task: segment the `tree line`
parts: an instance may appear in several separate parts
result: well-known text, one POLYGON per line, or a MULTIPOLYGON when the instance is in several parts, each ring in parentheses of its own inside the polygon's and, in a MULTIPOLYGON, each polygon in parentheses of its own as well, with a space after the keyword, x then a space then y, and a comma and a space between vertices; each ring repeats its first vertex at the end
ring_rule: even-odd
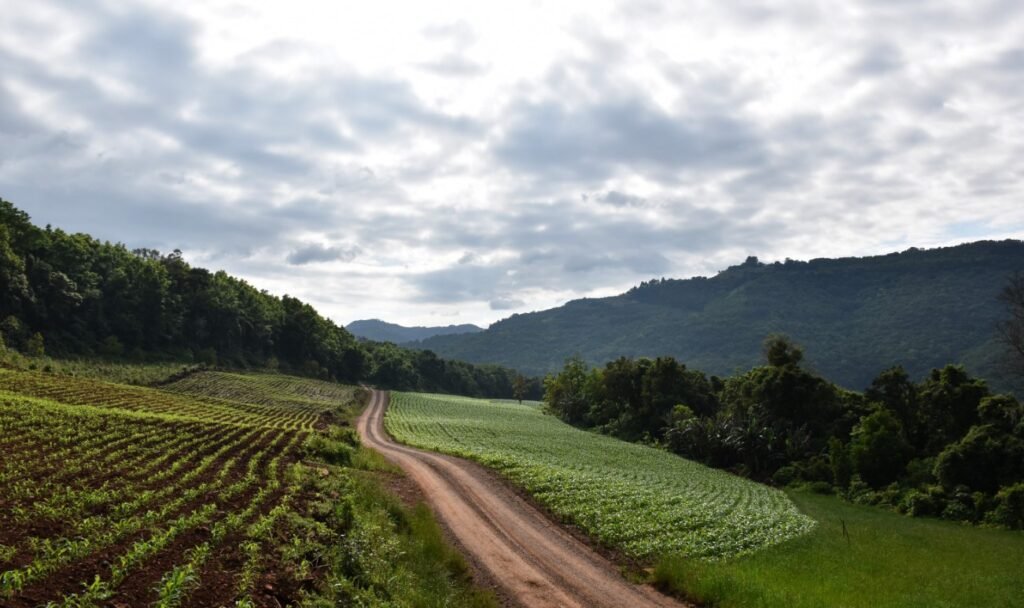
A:
POLYGON ((214 272, 188 264, 178 250, 166 255, 151 249, 128 250, 124 245, 103 242, 84 234, 69 234, 59 229, 35 227, 26 213, 0 198, 0 343, 31 355, 48 354, 63 357, 99 357, 134 360, 175 360, 238 368, 272 369, 345 382, 368 382, 395 389, 447 392, 478 396, 538 398, 541 393, 540 380, 520 378, 512 369, 441 359, 431 352, 401 348, 392 344, 362 342, 299 299, 274 296, 222 271, 214 272))
POLYGON ((628 440, 652 443, 708 465, 779 486, 798 484, 867 504, 885 504, 907 514, 937 516, 959 521, 982 522, 1024 528, 1024 408, 1013 396, 991 394, 984 381, 968 374, 962 366, 948 365, 915 382, 900 366, 882 371, 862 393, 843 389, 802 367, 803 350, 784 336, 771 336, 764 344, 764 365, 730 377, 708 376, 668 356, 651 359, 620 358, 592 369, 578 356, 567 361, 563 369, 545 380, 545 407, 566 422, 628 440))

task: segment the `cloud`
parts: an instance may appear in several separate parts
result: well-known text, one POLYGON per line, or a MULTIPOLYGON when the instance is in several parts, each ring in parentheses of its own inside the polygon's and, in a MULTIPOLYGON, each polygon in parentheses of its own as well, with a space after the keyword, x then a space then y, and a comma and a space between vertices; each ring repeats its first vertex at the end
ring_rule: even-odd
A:
POLYGON ((639 98, 616 99, 574 108, 555 102, 523 105, 514 109, 507 133, 495 146, 495 154, 501 162, 545 178, 577 179, 585 182, 603 180, 620 173, 641 173, 669 181, 682 172, 740 168, 761 162, 763 145, 754 127, 747 122, 725 113, 668 113, 639 98))
POLYGON ((514 298, 497 298, 489 302, 489 307, 491 310, 498 311, 512 310, 524 307, 527 304, 522 300, 514 298))
POLYGON ((348 247, 328 247, 317 243, 313 243, 298 248, 294 250, 288 255, 286 259, 289 264, 296 265, 303 265, 318 262, 325 262, 336 261, 349 262, 353 260, 363 252, 358 246, 348 247))
POLYGON ((135 5, 88 1, 17 4, 0 24, 0 195, 27 210, 38 221, 139 247, 181 248, 194 262, 238 273, 260 287, 305 297, 341 322, 370 315, 423 326, 458 316, 485 325, 499 315, 558 304, 568 298, 610 294, 650 277, 711 274, 754 253, 764 260, 869 254, 993 235, 1024 235, 1020 72, 1024 63, 1024 6, 1010 0, 935 3, 846 0, 826 10, 810 0, 768 6, 754 2, 693 5, 660 1, 533 5, 466 11, 456 5, 405 4, 399 21, 391 3, 310 5, 298 20, 293 7, 268 3, 238 13, 211 4, 135 5))

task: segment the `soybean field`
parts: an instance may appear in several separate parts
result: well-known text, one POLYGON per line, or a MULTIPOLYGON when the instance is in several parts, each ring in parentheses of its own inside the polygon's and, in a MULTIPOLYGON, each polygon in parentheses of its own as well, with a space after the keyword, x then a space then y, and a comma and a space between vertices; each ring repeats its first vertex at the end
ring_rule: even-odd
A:
POLYGON ((538 405, 428 394, 394 393, 384 425, 395 438, 410 445, 473 459, 497 470, 532 495, 555 514, 576 525, 607 546, 621 550, 634 558, 648 559, 667 554, 713 559, 746 554, 810 532, 816 522, 800 513, 787 496, 780 491, 678 457, 660 450, 578 430, 542 412, 538 405))

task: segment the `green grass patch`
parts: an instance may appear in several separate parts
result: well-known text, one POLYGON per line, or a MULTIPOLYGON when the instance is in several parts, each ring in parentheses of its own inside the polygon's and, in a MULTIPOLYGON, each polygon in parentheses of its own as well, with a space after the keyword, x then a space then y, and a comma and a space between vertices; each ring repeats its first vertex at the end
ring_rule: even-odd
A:
POLYGON ((664 451, 578 430, 530 405, 438 395, 393 393, 385 424, 396 439, 419 447, 468 457, 500 471, 559 516, 583 528, 599 541, 643 560, 678 551, 689 556, 719 557, 750 552, 803 534, 813 527, 813 521, 800 513, 784 492, 677 457, 664 451))
POLYGON ((655 582, 663 588, 710 607, 733 608, 914 608, 1009 607, 1024 606, 1024 533, 973 527, 939 520, 910 518, 877 508, 851 504, 834 497, 791 491, 791 498, 802 511, 819 522, 811 533, 745 557, 712 562, 676 557, 661 559, 655 570, 655 582))

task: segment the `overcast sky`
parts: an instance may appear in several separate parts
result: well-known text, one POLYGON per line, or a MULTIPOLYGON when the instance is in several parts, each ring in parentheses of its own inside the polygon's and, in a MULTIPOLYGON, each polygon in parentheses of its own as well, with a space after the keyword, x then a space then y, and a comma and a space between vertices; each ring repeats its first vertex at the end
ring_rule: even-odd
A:
POLYGON ((734 2, 410 1, 160 2, 44 1, 7 2, 0 14, 0 195, 29 212, 36 221, 139 247, 182 250, 192 263, 237 274, 262 288, 303 298, 339 323, 372 316, 409 324, 489 323, 510 314, 551 307, 573 298, 617 293, 646 278, 711 274, 755 254, 764 260, 862 255, 990 238, 1024 237, 1024 2, 942 2, 909 0, 734 2))

